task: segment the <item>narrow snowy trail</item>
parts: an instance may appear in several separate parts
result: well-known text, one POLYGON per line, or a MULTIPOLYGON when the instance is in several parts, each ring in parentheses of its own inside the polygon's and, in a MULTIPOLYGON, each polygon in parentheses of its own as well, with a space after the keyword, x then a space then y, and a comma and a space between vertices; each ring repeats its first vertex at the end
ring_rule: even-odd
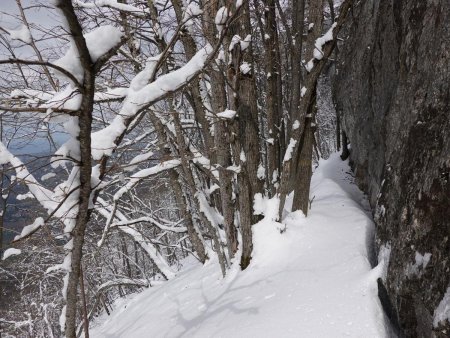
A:
POLYGON ((371 271, 366 243, 373 226, 369 213, 364 208, 367 204, 362 193, 352 184, 347 162, 341 162, 336 154, 327 161, 322 161, 313 176, 311 198, 315 197, 307 220, 299 213, 290 214, 282 224, 270 221, 271 209, 276 210, 271 200, 266 204, 266 218, 254 226, 255 241, 254 258, 249 268, 243 272, 231 271, 226 279, 221 279, 217 263, 213 261, 203 267, 193 264, 168 283, 150 289, 118 305, 114 313, 93 330, 92 336, 108 338, 117 337, 321 337, 387 337, 384 316, 377 296, 376 279, 380 275, 381 266, 371 271), (281 235, 279 229, 286 226, 286 231, 281 235))

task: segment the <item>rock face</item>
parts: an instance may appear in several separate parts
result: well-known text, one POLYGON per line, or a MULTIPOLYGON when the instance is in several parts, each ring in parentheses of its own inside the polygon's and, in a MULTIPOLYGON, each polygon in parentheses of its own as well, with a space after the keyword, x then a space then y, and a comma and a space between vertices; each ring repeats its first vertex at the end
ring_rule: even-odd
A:
POLYGON ((351 157, 358 181, 368 195, 375 212, 377 249, 385 253, 390 251, 386 278, 379 281, 380 293, 386 295, 384 302, 393 323, 397 324, 401 335, 409 337, 450 337, 450 65, 450 0, 382 0, 366 0, 356 3, 345 34, 349 37, 341 44, 337 64, 337 74, 334 80, 334 98, 345 131, 351 144, 351 157))

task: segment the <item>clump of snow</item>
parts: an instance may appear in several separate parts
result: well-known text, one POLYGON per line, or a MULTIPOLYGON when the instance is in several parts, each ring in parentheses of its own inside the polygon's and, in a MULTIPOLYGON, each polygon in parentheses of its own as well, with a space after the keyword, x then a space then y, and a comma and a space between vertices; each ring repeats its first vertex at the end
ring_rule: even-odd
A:
POLYGON ((35 220, 32 224, 25 226, 22 230, 21 234, 17 236, 16 235, 14 240, 18 240, 25 237, 31 233, 35 231, 39 228, 44 225, 44 219, 41 217, 39 217, 35 219, 35 220))
MULTIPOLYGON (((95 62, 102 56, 112 49, 115 46, 119 44, 123 35, 119 28, 109 25, 101 26, 84 35, 89 53, 92 61, 95 62)), ((76 46, 72 42, 70 47, 64 56, 55 62, 56 65, 63 68, 72 74, 80 82, 82 82, 84 76, 83 71, 76 46)))
POLYGON ((293 151, 297 142, 295 139, 291 138, 288 146, 285 153, 284 157, 283 162, 287 162, 287 161, 291 160, 293 151))
POLYGON ((446 292, 443 297, 438 306, 435 310, 433 318, 433 325, 436 329, 440 324, 445 324, 445 320, 450 322, 450 286, 449 286, 446 291, 446 292))
POLYGON ((15 30, 7 30, 12 40, 19 40, 25 43, 29 44, 32 42, 32 38, 31 33, 28 28, 24 25, 22 25, 19 29, 15 30))
POLYGON ((21 254, 21 250, 19 249, 14 248, 10 248, 6 250, 5 249, 2 260, 5 260, 10 257, 13 256, 21 254))
POLYGON ((295 130, 299 128, 300 126, 300 122, 297 120, 295 120, 292 126, 292 129, 295 130))
POLYGON ((306 94, 307 88, 306 87, 302 87, 301 90, 301 97, 302 97, 306 94))
POLYGON ((249 63, 245 62, 243 62, 240 66, 240 71, 242 74, 246 74, 250 73, 251 69, 251 67, 249 63))
POLYGON ((235 117, 236 113, 236 111, 227 109, 227 110, 224 111, 217 114, 218 117, 226 119, 233 119, 235 117))
POLYGON ((45 181, 52 178, 56 176, 56 174, 51 172, 50 173, 44 174, 41 178, 42 181, 45 181))
POLYGON ((249 46, 251 42, 251 36, 249 33, 245 38, 245 39, 240 41, 240 46, 242 51, 246 50, 249 46))
POLYGON ((183 23, 185 23, 187 25, 192 25, 193 23, 192 17, 193 18, 202 14, 203 12, 200 8, 196 2, 192 1, 187 5, 183 14, 183 23))
POLYGON ((18 194, 16 197, 16 199, 20 201, 23 200, 30 199, 34 198, 33 194, 32 194, 29 192, 25 194, 18 194))
POLYGON ((315 45, 315 49, 313 54, 314 56, 317 60, 321 60, 323 57, 323 46, 328 42, 333 40, 333 31, 337 24, 336 21, 325 34, 317 39, 316 38, 315 45))
POLYGON ((335 22, 326 33, 322 36, 316 39, 315 44, 315 48, 313 52, 313 58, 307 63, 306 68, 307 71, 310 72, 314 66, 314 59, 319 60, 323 59, 323 46, 328 42, 333 40, 333 31, 337 24, 336 22, 335 22))
POLYGON ((223 29, 228 17, 228 9, 224 6, 220 8, 219 9, 216 14, 215 18, 215 22, 218 32, 220 33, 223 29))

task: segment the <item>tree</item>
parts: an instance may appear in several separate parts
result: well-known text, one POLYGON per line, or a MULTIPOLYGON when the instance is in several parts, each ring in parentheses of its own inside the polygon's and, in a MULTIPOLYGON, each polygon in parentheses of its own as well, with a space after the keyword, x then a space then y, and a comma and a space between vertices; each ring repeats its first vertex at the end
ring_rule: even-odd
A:
POLYGON ((216 254, 224 276, 229 266, 238 260, 243 270, 252 262, 253 228, 260 220, 254 209, 255 196, 280 199, 279 220, 282 221, 286 197, 294 189, 294 210, 308 211, 314 132, 317 81, 333 49, 351 3, 347 0, 342 4, 337 22, 322 36, 323 2, 293 1, 287 4, 274 0, 230 1, 122 1, 94 2, 58 0, 54 9, 41 4, 41 8, 58 16, 64 23, 51 32, 41 32, 26 17, 31 8, 22 7, 20 0, 17 18, 22 27, 18 30, 2 29, 6 57, 0 60, 3 74, 15 74, 12 81, 3 80, 0 102, 0 109, 20 121, 31 121, 35 131, 43 124, 51 136, 63 131, 66 139, 52 150, 44 167, 55 177, 53 183, 36 177, 29 164, 2 143, 0 149, 0 161, 4 168, 2 174, 13 171, 17 179, 46 211, 32 220, 15 239, 13 245, 27 247, 28 237, 49 228, 64 251, 64 261, 50 269, 53 274, 64 273, 62 291, 64 302, 60 324, 67 337, 74 337, 82 331, 81 318, 89 319, 102 308, 107 311, 115 296, 150 286, 157 279, 166 280, 175 276, 177 263, 187 254, 193 254, 202 264, 216 254), (51 43, 62 51, 55 54, 43 44, 46 34, 51 34, 51 43), (20 58, 16 52, 26 46, 34 56, 20 58), (64 226, 63 234, 55 235, 57 226, 64 226), (20 39, 20 46, 12 45, 10 39, 20 39), (305 29, 305 16, 312 25, 305 29), (30 81, 28 74, 35 73, 35 81, 30 81), (308 61, 302 70, 302 58, 308 61))

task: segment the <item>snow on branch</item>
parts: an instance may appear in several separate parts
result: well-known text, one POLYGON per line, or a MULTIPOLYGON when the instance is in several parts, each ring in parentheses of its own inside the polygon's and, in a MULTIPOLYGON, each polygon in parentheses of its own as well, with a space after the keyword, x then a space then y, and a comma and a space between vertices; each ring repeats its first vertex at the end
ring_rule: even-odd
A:
MULTIPOLYGON (((98 160, 105 156, 110 156, 117 145, 115 143, 117 138, 125 131, 127 126, 134 117, 139 113, 141 109, 158 101, 167 95, 181 88, 186 84, 203 69, 206 61, 214 49, 208 43, 204 48, 200 49, 190 61, 180 68, 167 74, 161 76, 151 83, 144 86, 140 90, 135 90, 131 87, 127 97, 118 116, 105 128, 92 134, 92 154, 94 159, 98 160)), ((143 76, 140 72, 137 76, 143 76)), ((132 81, 133 86, 136 81, 132 81)))
POLYGON ((173 160, 169 160, 161 163, 150 168, 147 168, 139 171, 132 176, 130 180, 125 186, 118 190, 114 196, 114 200, 117 201, 126 193, 129 191, 137 184, 142 180, 151 176, 153 176, 164 171, 175 168, 181 164, 180 160, 175 159, 173 160))
POLYGON ((127 278, 123 277, 125 278, 117 278, 113 280, 109 281, 106 282, 100 285, 97 292, 101 292, 105 289, 115 286, 124 286, 124 285, 128 286, 149 287, 149 282, 145 279, 135 279, 127 278))
MULTIPOLYGON (((98 59, 107 53, 116 46, 120 44, 123 34, 120 29, 111 25, 104 25, 106 26, 101 26, 84 35, 86 43, 91 59, 91 61, 95 63, 98 59)), ((56 65, 64 69, 73 75, 79 82, 83 82, 84 72, 78 53, 77 48, 73 42, 64 56, 55 62, 56 65)))
POLYGON ((115 9, 124 12, 128 12, 134 15, 139 16, 144 16, 149 13, 149 9, 143 9, 124 3, 120 3, 116 0, 96 0, 92 2, 83 2, 79 0, 75 0, 73 4, 83 8, 90 9, 101 7, 105 7, 115 9))
POLYGON ((163 224, 159 222, 155 219, 149 216, 144 216, 139 218, 131 220, 124 221, 120 221, 112 224, 111 227, 120 226, 126 226, 142 222, 144 222, 152 224, 156 226, 162 230, 178 233, 182 233, 187 232, 187 228, 185 227, 177 227, 175 226, 183 221, 184 220, 182 220, 168 224, 163 224))

